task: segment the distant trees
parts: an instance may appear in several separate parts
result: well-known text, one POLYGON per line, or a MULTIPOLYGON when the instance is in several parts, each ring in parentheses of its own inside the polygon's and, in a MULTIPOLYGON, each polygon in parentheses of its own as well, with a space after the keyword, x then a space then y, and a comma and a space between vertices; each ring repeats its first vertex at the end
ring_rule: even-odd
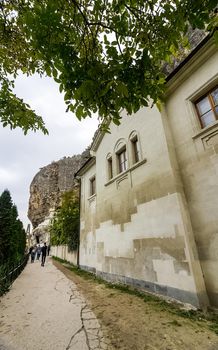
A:
POLYGON ((0 266, 5 265, 10 265, 21 259, 24 255, 26 243, 26 236, 25 231, 22 223, 19 219, 17 209, 15 205, 12 200, 9 190, 5 190, 0 196, 0 266))
POLYGON ((56 212, 49 228, 50 233, 51 237, 51 245, 62 245, 66 244, 71 251, 75 251, 78 247, 79 241, 79 200, 78 191, 75 189, 64 193, 62 197, 62 202, 60 208, 56 212))

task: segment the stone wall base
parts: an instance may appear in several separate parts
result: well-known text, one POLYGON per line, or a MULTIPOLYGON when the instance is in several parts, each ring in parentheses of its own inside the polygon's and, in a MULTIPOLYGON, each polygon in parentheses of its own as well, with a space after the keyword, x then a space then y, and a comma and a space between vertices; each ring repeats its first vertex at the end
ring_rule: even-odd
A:
POLYGON ((109 282, 122 283, 133 287, 142 289, 148 292, 166 297, 175 299, 183 303, 187 303, 199 308, 199 296, 195 293, 170 287, 169 286, 161 285, 152 282, 141 280, 135 279, 130 277, 99 271, 92 267, 88 266, 80 265, 80 268, 96 275, 109 282))

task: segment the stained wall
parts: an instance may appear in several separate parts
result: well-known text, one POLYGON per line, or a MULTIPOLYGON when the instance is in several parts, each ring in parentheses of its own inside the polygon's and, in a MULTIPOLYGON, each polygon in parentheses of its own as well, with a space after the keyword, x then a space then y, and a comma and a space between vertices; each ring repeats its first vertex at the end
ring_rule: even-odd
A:
POLYGON ((176 155, 190 215, 191 221, 200 261, 210 302, 213 305, 218 306, 218 276, 217 272, 218 266, 218 217, 217 213, 218 209, 218 121, 202 130, 194 105, 194 102, 218 84, 218 54, 217 49, 213 46, 206 46, 198 57, 193 60, 180 77, 175 77, 174 81, 169 84, 170 93, 168 97, 166 107, 168 119, 174 142, 176 155))
POLYGON ((81 180, 81 226, 80 249, 80 265, 85 268, 94 270, 103 277, 110 280, 119 280, 123 282, 141 286, 152 291, 161 293, 198 306, 207 302, 203 280, 196 253, 195 243, 193 239, 189 216, 186 209, 183 188, 173 156, 171 161, 170 148, 166 138, 165 123, 162 116, 154 106, 153 108, 144 109, 132 117, 123 115, 123 123, 119 126, 111 125, 111 133, 104 136, 95 153, 97 163, 86 171, 81 180), (119 175, 117 168, 116 144, 120 142, 126 145, 128 160, 128 170, 119 175), (140 151, 140 159, 136 164, 133 162, 130 137, 133 130, 138 136, 140 151), (107 155, 112 156, 113 166, 113 178, 108 180, 107 155), (90 180, 96 173, 96 195, 90 196, 90 180))
POLYGON ((217 262, 218 256, 217 216, 218 192, 217 176, 218 164, 218 122, 202 131, 194 107, 194 101, 218 81, 217 68, 218 57, 213 45, 204 47, 169 81, 165 105, 160 113, 156 107, 144 108, 132 116, 128 116, 123 112, 121 126, 111 125, 111 133, 99 138, 91 148, 97 162, 81 173, 81 221, 80 244, 80 266, 95 272, 106 279, 131 284, 187 302, 199 307, 205 307, 208 303, 217 306, 218 294, 217 262), (119 145, 126 145, 128 164, 128 169, 119 175, 116 150, 119 145), (131 136, 133 132, 138 136, 140 155, 138 163, 134 163, 132 150, 131 136), (90 197, 90 179, 96 174, 96 195, 90 197), (112 157, 113 177, 109 179, 107 157, 112 157))

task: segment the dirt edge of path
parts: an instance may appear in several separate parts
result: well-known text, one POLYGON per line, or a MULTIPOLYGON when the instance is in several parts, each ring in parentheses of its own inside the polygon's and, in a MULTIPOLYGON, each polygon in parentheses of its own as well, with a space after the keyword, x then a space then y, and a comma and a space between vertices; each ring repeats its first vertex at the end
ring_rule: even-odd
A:
POLYGON ((218 332, 218 317, 210 321, 206 320, 201 313, 187 312, 178 308, 178 306, 168 304, 164 301, 156 297, 146 296, 143 292, 144 298, 141 295, 142 293, 132 290, 124 286, 117 287, 104 281, 65 262, 52 259, 54 264, 66 277, 74 282, 79 290, 85 298, 89 306, 94 312, 100 323, 105 337, 111 345, 111 349, 132 350, 218 350, 218 337, 210 328, 218 332))

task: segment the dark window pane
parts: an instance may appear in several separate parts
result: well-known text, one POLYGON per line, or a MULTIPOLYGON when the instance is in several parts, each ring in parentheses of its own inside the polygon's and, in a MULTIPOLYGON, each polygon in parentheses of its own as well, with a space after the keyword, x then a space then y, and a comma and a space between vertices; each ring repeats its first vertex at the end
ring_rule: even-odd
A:
POLYGON ((139 160, 139 145, 137 137, 136 140, 135 138, 132 142, 133 150, 133 159, 134 163, 138 162, 139 160))
POLYGON ((108 175, 109 179, 112 179, 113 175, 112 162, 112 158, 109 158, 108 161, 108 175))

